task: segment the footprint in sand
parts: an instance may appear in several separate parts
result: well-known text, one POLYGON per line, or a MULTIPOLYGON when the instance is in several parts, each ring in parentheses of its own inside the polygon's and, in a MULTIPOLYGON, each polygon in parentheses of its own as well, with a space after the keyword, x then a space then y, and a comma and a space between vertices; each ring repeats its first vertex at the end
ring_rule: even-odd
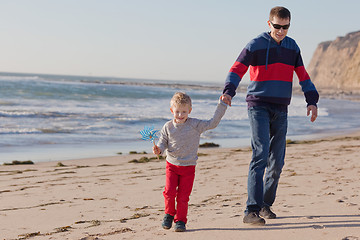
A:
POLYGON ((342 240, 359 240, 359 237, 352 236, 349 236, 342 238, 342 240))
POLYGON ((89 236, 90 237, 86 237, 79 239, 82 240, 101 240, 101 239, 97 237, 89 236))

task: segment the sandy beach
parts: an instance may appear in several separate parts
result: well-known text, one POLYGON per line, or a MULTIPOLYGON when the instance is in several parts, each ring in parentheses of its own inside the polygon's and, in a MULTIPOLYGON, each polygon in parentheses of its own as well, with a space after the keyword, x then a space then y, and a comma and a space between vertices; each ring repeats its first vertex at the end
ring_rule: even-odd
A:
POLYGON ((31 165, 20 165, 0 166, 0 239, 73 239, 77 240, 112 239, 265 239, 343 239, 351 240, 360 239, 360 164, 360 132, 352 135, 332 137, 310 141, 290 143, 287 148, 286 163, 281 177, 276 201, 272 209, 278 214, 278 219, 268 220, 263 228, 242 224, 243 213, 247 196, 246 191, 247 173, 251 152, 249 148, 232 148, 200 149, 194 187, 190 200, 187 229, 186 233, 176 233, 173 229, 165 230, 160 227, 163 216, 163 195, 165 168, 165 160, 152 159, 143 163, 130 162, 134 159, 138 161, 143 157, 155 157, 151 154, 121 155, 112 157, 55 162, 44 162, 31 165))

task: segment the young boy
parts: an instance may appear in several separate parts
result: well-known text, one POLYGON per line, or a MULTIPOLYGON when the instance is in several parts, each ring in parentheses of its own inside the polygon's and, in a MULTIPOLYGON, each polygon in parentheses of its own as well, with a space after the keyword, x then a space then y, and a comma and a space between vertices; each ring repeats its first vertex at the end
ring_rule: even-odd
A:
POLYGON ((163 193, 165 200, 165 216, 162 225, 164 229, 170 229, 174 220, 175 224, 175 232, 182 232, 186 230, 185 224, 187 223, 188 202, 192 189, 195 176, 195 168, 198 157, 197 154, 200 138, 200 134, 205 131, 216 127, 225 113, 227 105, 220 99, 212 119, 208 120, 201 120, 188 117, 192 110, 191 98, 186 93, 176 92, 170 102, 170 110, 173 115, 173 120, 168 121, 162 128, 160 137, 157 146, 153 146, 153 152, 158 155, 166 152, 166 178, 165 189, 163 193), (174 205, 176 200, 177 206, 174 205))

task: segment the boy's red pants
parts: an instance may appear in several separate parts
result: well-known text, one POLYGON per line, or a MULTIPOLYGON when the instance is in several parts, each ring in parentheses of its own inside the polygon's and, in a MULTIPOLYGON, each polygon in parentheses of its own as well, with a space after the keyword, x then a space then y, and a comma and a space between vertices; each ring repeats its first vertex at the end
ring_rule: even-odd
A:
POLYGON ((174 216, 174 222, 181 221, 187 224, 187 219, 188 205, 189 197, 191 193, 195 176, 195 166, 178 166, 167 162, 166 169, 166 178, 165 189, 163 193, 165 200, 165 214, 169 214, 174 216), (175 208, 175 198, 177 205, 175 208))

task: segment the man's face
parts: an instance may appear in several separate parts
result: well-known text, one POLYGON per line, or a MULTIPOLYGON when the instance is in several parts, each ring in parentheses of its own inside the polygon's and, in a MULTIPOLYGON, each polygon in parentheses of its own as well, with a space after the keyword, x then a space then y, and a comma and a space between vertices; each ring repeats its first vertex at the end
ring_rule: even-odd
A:
POLYGON ((278 43, 279 43, 286 37, 290 23, 290 22, 289 18, 285 19, 277 18, 279 17, 274 16, 272 20, 273 21, 268 21, 268 24, 270 28, 270 34, 273 39, 278 43), (280 27, 278 25, 283 26, 279 29, 276 29, 280 27), (286 28, 287 26, 287 29, 283 29, 286 28))

